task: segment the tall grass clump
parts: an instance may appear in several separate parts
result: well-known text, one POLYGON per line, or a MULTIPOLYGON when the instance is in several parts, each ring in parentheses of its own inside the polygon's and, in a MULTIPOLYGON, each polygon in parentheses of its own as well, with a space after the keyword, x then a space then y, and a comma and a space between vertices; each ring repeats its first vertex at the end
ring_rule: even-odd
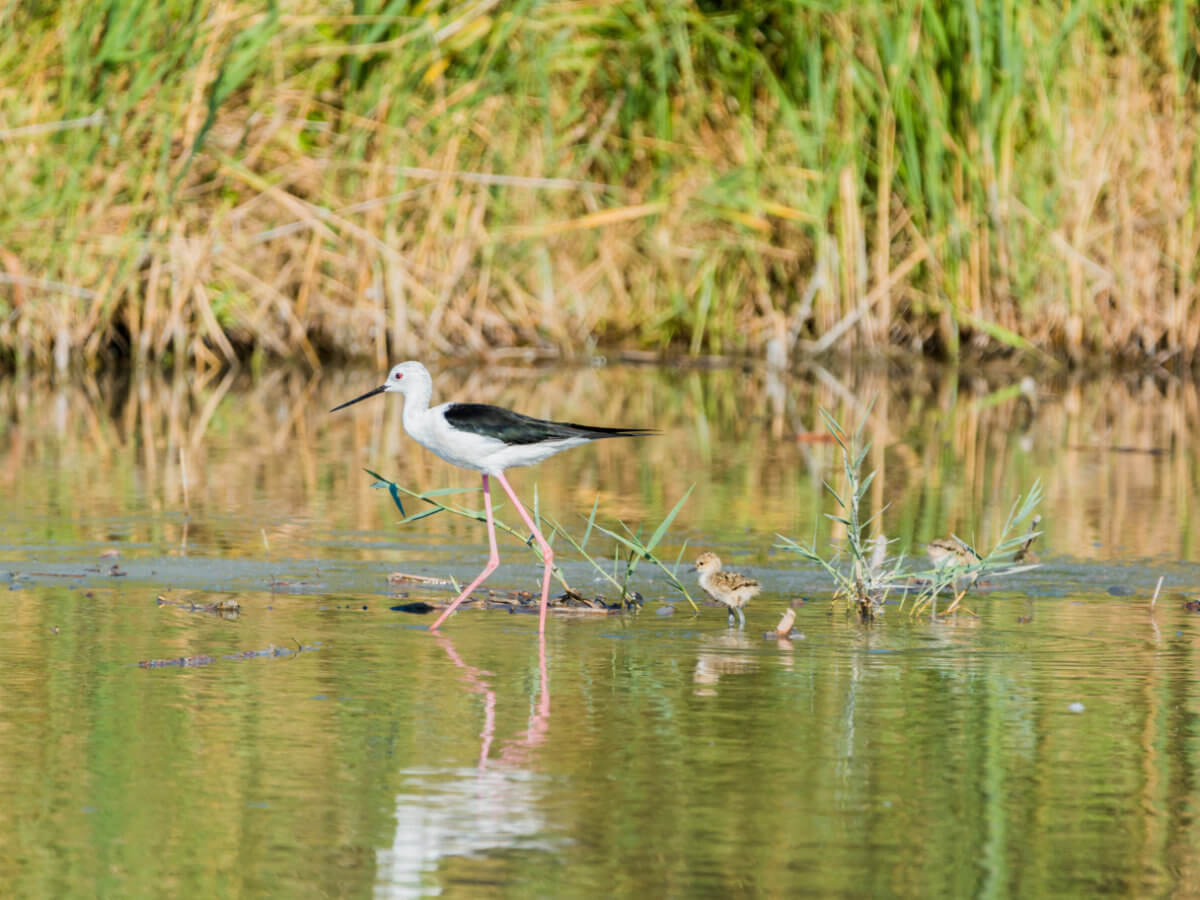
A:
POLYGON ((1029 2, 827 4, 789 0, 734 7, 715 1, 639 3, 560 2, 301 5, 66 0, 63 4, 11 4, 0 16, 10 38, 0 52, 0 360, 15 366, 59 366, 116 358, 208 368, 241 356, 386 358, 424 354, 490 354, 507 347, 563 356, 615 345, 654 351, 807 353, 896 346, 953 357, 968 350, 1193 360, 1199 340, 1200 180, 1200 25, 1187 3, 1029 2))

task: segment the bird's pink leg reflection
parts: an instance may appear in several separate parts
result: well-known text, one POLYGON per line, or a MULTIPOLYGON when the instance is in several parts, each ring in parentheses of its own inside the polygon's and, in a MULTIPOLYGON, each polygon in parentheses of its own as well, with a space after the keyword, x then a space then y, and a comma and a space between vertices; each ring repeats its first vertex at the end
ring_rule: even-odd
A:
POLYGON ((436 638, 453 663, 464 671, 464 678, 472 692, 484 695, 484 724, 480 735, 481 741, 479 767, 484 768, 488 758, 495 729, 496 693, 483 678, 492 674, 466 663, 457 652, 449 638, 438 632, 436 638))
POLYGON ((505 764, 514 765, 527 763, 531 752, 544 742, 548 733, 550 712, 550 698, 548 682, 545 641, 545 633, 539 633, 539 671, 540 689, 538 703, 530 716, 527 730, 516 736, 501 748, 500 758, 505 764))
MULTIPOLYGON (((527 729, 504 743, 499 753, 499 760, 508 766, 527 763, 531 751, 543 744, 548 733, 550 713, 550 699, 546 653, 545 634, 540 634, 538 643, 540 687, 538 701, 530 715, 527 729)), ((464 672, 463 678, 472 692, 482 694, 484 698, 484 724, 481 733, 481 744, 478 766, 482 769, 487 767, 494 738, 497 694, 488 681, 493 674, 464 661, 447 635, 436 633, 438 642, 452 662, 464 672)))

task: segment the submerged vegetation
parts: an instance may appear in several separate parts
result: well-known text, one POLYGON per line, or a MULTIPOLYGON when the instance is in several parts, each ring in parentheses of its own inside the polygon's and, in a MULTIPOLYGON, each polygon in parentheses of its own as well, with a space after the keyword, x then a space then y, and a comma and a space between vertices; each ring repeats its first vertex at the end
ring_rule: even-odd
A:
POLYGON ((845 546, 828 553, 820 551, 815 540, 803 545, 781 534, 779 546, 821 566, 835 582, 834 601, 851 605, 865 622, 880 616, 890 595, 899 595, 899 609, 917 617, 928 609, 935 618, 939 614, 938 599, 945 593, 953 598, 941 612, 952 613, 960 608, 969 590, 985 577, 997 578, 1032 569, 1037 563, 1030 561, 1030 548, 1042 518, 1034 513, 1043 498, 1040 483, 1035 483, 1026 496, 1015 500, 993 548, 984 555, 957 535, 931 542, 928 549, 931 566, 915 565, 903 555, 888 557, 888 541, 878 528, 882 510, 864 519, 863 508, 876 473, 862 474, 862 466, 870 448, 859 431, 851 438, 827 412, 820 410, 839 449, 842 463, 840 491, 826 481, 825 487, 837 505, 838 512, 826 515, 843 529, 845 546), (1020 529, 1025 522, 1031 523, 1029 529, 1020 529))
POLYGON ((737 8, 715 2, 638 4, 591 2, 298 5, 69 2, 10 6, 0 20, 14 38, 0 47, 0 180, 0 361, 17 367, 93 365, 114 356, 209 369, 238 356, 389 359, 434 353, 488 355, 505 348, 568 356, 613 346, 653 352, 790 354, 897 346, 955 358, 968 349, 1193 360, 1200 342, 1200 237, 1195 214, 1200 205, 1200 25, 1186 3, 1035 2, 814 4, 785 0, 737 8))

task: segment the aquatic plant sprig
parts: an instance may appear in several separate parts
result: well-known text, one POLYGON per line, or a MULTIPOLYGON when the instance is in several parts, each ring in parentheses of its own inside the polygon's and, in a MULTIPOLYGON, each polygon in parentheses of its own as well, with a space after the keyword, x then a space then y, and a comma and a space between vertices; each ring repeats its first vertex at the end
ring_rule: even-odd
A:
POLYGON ((686 540, 681 548, 673 568, 668 567, 654 552, 654 548, 658 545, 696 486, 692 484, 647 540, 643 542, 639 534, 630 529, 623 521, 619 523, 627 534, 621 535, 596 523, 595 517, 598 506, 594 503, 582 541, 576 541, 565 528, 553 520, 548 519, 555 530, 574 546, 577 551, 586 558, 601 575, 621 592, 622 598, 629 599, 628 582, 641 559, 649 561, 663 572, 671 586, 682 593, 694 612, 699 613, 699 608, 676 573, 686 547, 686 540), (622 581, 619 581, 587 552, 586 545, 593 530, 606 534, 628 551, 622 581))
POLYGON ((550 524, 553 534, 561 534, 565 540, 573 546, 596 570, 605 579, 616 588, 622 601, 627 603, 633 601, 635 597, 627 590, 627 585, 620 582, 600 564, 586 551, 586 546, 594 527, 599 498, 594 499, 593 505, 582 540, 577 540, 559 523, 550 517, 546 517, 546 521, 550 524))
POLYGON ((850 599, 864 618, 872 618, 879 612, 890 589, 903 578, 903 556, 898 557, 888 569, 885 554, 877 554, 866 534, 882 512, 863 520, 859 510, 876 473, 871 472, 865 478, 860 476, 861 467, 870 446, 862 437, 866 416, 853 437, 849 437, 832 415, 822 408, 820 413, 841 452, 846 491, 840 494, 827 480, 824 486, 844 514, 826 514, 828 519, 841 523, 846 529, 846 546, 851 558, 851 565, 848 570, 839 564, 840 552, 826 558, 816 547, 816 526, 811 544, 803 545, 784 535, 778 535, 780 548, 795 552, 825 569, 835 582, 834 600, 844 597, 850 599))
POLYGON ((922 591, 911 609, 910 615, 917 616, 935 602, 941 591, 949 587, 954 593, 954 599, 945 612, 950 613, 959 608, 967 592, 985 575, 992 578, 1006 577, 1036 568, 1038 563, 1022 563, 1014 560, 1021 551, 1027 551, 1031 541, 1042 533, 1038 528, 1041 518, 1034 513, 1044 497, 1040 479, 1034 483, 1027 494, 1014 500, 995 546, 987 553, 982 555, 970 544, 958 537, 954 536, 976 559, 967 563, 953 563, 936 567, 929 574, 929 586, 922 591), (1014 535, 1020 524, 1027 521, 1031 524, 1014 535), (961 583, 965 585, 961 589, 956 586, 961 583))
POLYGON ((778 547, 789 550, 821 566, 835 581, 834 601, 844 597, 854 603, 862 619, 871 620, 880 613, 891 590, 902 591, 901 611, 910 592, 917 586, 917 596, 908 614, 915 617, 931 607, 937 615, 936 599, 949 588, 955 597, 944 612, 951 613, 959 609, 968 591, 985 575, 995 578, 1013 575, 1036 567, 1036 563, 1020 563, 1017 557, 1027 555, 1030 544, 1041 532, 1036 529, 1041 519, 1034 513, 1044 496, 1039 479, 1025 496, 1015 499, 995 546, 986 554, 980 554, 966 540, 953 536, 962 552, 950 554, 950 562, 915 571, 908 567, 903 554, 889 560, 886 551, 888 541, 881 535, 868 542, 867 535, 883 510, 864 520, 860 508, 876 472, 861 476, 861 468, 870 444, 862 440, 862 425, 852 439, 824 408, 820 412, 840 449, 846 489, 841 494, 826 481, 825 486, 842 512, 825 515, 846 527, 846 548, 851 560, 849 568, 841 564, 841 549, 828 556, 817 548, 815 528, 812 541, 806 545, 780 534, 778 547), (1030 527, 1013 534, 1021 523, 1031 520, 1030 527))

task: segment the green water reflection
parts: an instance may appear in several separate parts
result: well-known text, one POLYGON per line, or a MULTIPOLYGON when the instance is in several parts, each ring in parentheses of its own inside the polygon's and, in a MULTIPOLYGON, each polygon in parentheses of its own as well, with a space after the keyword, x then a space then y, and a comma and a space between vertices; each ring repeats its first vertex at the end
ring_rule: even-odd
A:
POLYGON ((341 896, 534 892, 540 895, 743 893, 836 896, 1190 894, 1196 890, 1197 642, 1197 619, 1175 603, 1152 623, 1143 610, 1097 598, 1040 605, 1036 627, 1015 625, 1010 599, 996 599, 975 625, 890 624, 865 631, 813 602, 798 617, 805 638, 783 643, 726 628, 723 616, 554 621, 548 634, 544 698, 533 618, 467 612, 438 638, 372 600, 339 608, 265 594, 242 596, 244 614, 234 623, 157 607, 144 588, 91 596, 64 589, 11 591, 0 656, 7 680, 0 720, 3 818, 0 875, 15 895, 341 896), (288 641, 287 635, 320 636, 320 647, 289 658, 231 659, 228 654, 288 641), (201 653, 215 658, 204 667, 140 669, 141 659, 201 653))
MULTIPOLYGON (((592 896, 599 895, 936 896, 1182 896, 1199 894, 1197 804, 1200 618, 1182 605, 1200 583, 1196 557, 1195 385, 1170 381, 1048 382, 1028 404, 1003 376, 962 384, 937 371, 903 379, 871 375, 777 378, 764 373, 592 369, 551 373, 449 373, 445 394, 507 403, 532 414, 663 428, 662 438, 576 450, 512 480, 562 518, 599 498, 602 517, 655 521, 693 481, 698 486, 668 544, 719 547, 765 582, 744 632, 728 629, 721 610, 663 615, 654 601, 639 616, 552 620, 542 659, 533 617, 466 611, 437 638, 420 627, 429 620, 394 612, 383 575, 395 568, 470 577, 484 559, 481 527, 438 517, 409 534, 359 468, 368 464, 421 488, 472 483, 403 439, 395 403, 335 420, 323 411, 371 382, 369 374, 218 382, 75 383, 62 389, 12 382, 0 386, 0 447, 7 512, 0 524, 0 571, 8 574, 0 646, 0 880, 9 896, 592 896), (775 530, 805 538, 826 506, 820 482, 837 474, 829 445, 810 441, 821 405, 845 420, 866 414, 885 530, 916 550, 933 535, 994 533, 1014 496, 1040 477, 1047 488, 1045 565, 975 602, 980 619, 911 623, 893 614, 872 628, 831 613, 817 572, 769 550, 775 530), (180 609, 209 590, 232 590, 243 608, 235 620, 180 609), (797 641, 760 637, 800 592, 797 641), (1152 614, 1147 598, 1160 574, 1167 586, 1152 614), (182 659, 203 664, 141 668, 139 662, 182 659)), ((507 540, 497 587, 532 587, 538 568, 507 540)), ((651 599, 677 600, 656 580, 651 599)), ((406 588, 411 600, 447 594, 406 588)))
MULTIPOLYGON (((821 407, 851 428, 862 422, 873 447, 866 464, 878 472, 869 504, 883 509, 886 532, 910 550, 950 531, 987 543, 1003 523, 1012 499, 1040 477, 1046 489, 1046 544, 1075 558, 1101 559, 1159 556, 1194 561, 1198 550, 1197 385, 1180 380, 1048 380, 1022 395, 1018 377, 1002 372, 965 381, 939 369, 901 375, 865 371, 837 378, 821 369, 784 376, 764 370, 691 371, 626 368, 448 370, 438 374, 438 398, 483 400, 512 406, 530 414, 662 429, 659 438, 602 442, 555 457, 534 470, 513 470, 514 487, 528 498, 536 484, 542 504, 564 521, 580 521, 598 496, 602 518, 656 522, 693 483, 697 489, 677 522, 679 533, 697 540, 741 541, 761 561, 776 531, 806 538, 827 510, 823 481, 838 479, 837 454, 822 438, 821 407)), ((379 372, 308 375, 279 371, 261 379, 96 381, 80 378, 60 387, 12 380, 0 385, 0 478, 11 513, 0 525, 0 542, 13 546, 114 541, 155 552, 207 551, 226 557, 302 557, 365 532, 394 529, 395 513, 371 488, 364 466, 418 489, 477 485, 477 478, 443 463, 404 437, 398 399, 381 397, 331 416, 328 408, 378 381, 379 372)), ((485 545, 477 524, 438 518, 423 520, 419 536, 485 545)))

